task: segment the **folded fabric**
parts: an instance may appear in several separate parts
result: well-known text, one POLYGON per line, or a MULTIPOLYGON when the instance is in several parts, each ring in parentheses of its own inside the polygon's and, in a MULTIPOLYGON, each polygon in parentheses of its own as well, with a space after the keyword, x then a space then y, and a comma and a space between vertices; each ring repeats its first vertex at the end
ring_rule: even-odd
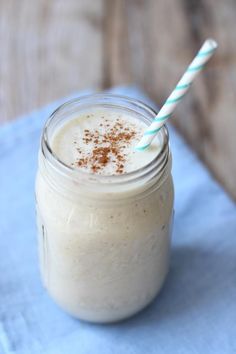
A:
MULTIPOLYGON (((94 325, 76 320, 67 315, 55 305, 41 285, 38 267, 34 198, 34 182, 37 165, 37 154, 42 127, 48 116, 65 98, 14 122, 0 127, 0 353, 33 354, 85 354, 162 353, 179 354, 236 353, 236 209, 235 205, 211 176, 171 126, 170 137, 173 156, 173 173, 175 185, 175 218, 170 272, 162 292, 149 307, 131 319, 113 325, 94 325)), ((133 86, 113 89, 113 92, 141 99, 153 106, 152 102, 139 90, 133 86)))

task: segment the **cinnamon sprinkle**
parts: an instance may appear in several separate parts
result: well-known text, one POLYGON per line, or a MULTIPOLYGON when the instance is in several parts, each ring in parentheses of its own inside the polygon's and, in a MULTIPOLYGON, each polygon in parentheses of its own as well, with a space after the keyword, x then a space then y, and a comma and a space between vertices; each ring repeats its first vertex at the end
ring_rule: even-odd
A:
MULTIPOLYGON (((118 118, 113 122, 109 122, 109 124, 105 124, 106 128, 104 135, 96 129, 94 130, 85 129, 82 138, 84 143, 92 147, 91 151, 84 157, 80 148, 76 148, 80 156, 78 158, 75 163, 78 167, 83 167, 89 169, 93 173, 101 173, 102 169, 106 166, 111 162, 115 164, 115 171, 118 175, 124 173, 124 169, 126 160, 126 155, 124 151, 131 143, 132 139, 137 135, 136 131, 132 126, 127 126, 126 122, 119 118, 118 118)), ((103 126, 102 122, 98 126, 103 126)), ((106 118, 104 122, 108 122, 106 118)))

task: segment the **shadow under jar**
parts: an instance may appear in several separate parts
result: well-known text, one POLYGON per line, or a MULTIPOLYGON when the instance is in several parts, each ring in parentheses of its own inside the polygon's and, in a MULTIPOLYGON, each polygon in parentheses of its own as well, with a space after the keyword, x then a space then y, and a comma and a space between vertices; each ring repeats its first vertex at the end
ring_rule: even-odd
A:
POLYGON ((93 322, 112 322, 127 318, 142 309, 152 301, 161 288, 168 271, 173 209, 173 185, 171 173, 171 155, 169 149, 168 131, 164 126, 158 133, 161 146, 159 154, 149 163, 135 171, 119 175, 107 176, 83 172, 66 165, 55 155, 51 148, 51 139, 56 129, 63 123, 70 120, 72 116, 87 108, 101 107, 112 110, 117 109, 123 112, 132 112, 146 124, 150 124, 156 113, 149 107, 138 101, 119 96, 101 94, 76 99, 61 106, 53 113, 44 128, 39 154, 39 164, 36 183, 38 238, 41 274, 44 285, 51 296, 65 311, 78 318, 93 322))

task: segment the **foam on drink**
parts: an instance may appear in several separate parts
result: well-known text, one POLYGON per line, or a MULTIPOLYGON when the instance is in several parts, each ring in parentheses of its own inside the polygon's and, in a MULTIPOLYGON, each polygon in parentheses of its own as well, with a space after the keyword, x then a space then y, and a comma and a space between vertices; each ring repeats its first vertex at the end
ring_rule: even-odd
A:
POLYGON ((160 144, 157 137, 152 145, 145 153, 136 151, 134 148, 142 136, 146 128, 145 123, 137 119, 133 113, 128 114, 114 110, 104 109, 99 108, 84 112, 72 118, 57 129, 52 140, 52 149, 57 156, 67 165, 76 169, 80 169, 86 172, 107 175, 114 175, 127 173, 139 169, 154 159, 160 150, 160 144))

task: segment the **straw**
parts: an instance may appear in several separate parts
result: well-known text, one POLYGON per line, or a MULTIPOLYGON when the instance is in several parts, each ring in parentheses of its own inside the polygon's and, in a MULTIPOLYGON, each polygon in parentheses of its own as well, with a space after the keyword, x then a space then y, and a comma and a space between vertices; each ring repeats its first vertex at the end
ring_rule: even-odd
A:
POLYGON ((141 151, 148 148, 158 132, 170 117, 175 108, 182 99, 188 90, 191 84, 194 79, 204 67, 207 62, 211 57, 215 51, 217 47, 217 43, 212 39, 207 39, 204 43, 195 57, 179 81, 177 85, 162 107, 157 115, 154 119, 153 123, 148 127, 139 143, 134 149, 141 151))

